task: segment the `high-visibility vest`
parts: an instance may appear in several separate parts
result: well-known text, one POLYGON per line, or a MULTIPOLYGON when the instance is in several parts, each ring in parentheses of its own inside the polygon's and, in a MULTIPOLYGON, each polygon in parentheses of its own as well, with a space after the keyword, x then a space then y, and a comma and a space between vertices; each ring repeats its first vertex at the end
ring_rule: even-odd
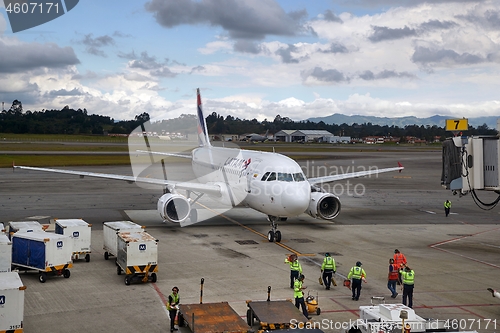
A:
POLYGON ((296 261, 288 262, 290 265, 290 269, 293 271, 299 271, 299 273, 302 273, 302 269, 300 263, 299 264, 298 260, 294 260, 296 261))
POLYGON ((414 285, 414 280, 415 274, 413 270, 409 271, 401 271, 402 281, 403 279, 403 284, 412 285, 414 285))
MULTIPOLYGON (((177 304, 179 301, 179 294, 174 295, 173 293, 171 294, 170 295, 173 304, 177 304)), ((167 305, 167 310, 173 310, 170 305, 170 303, 171 305, 170 300, 167 305)))
POLYGON ((398 269, 401 265, 402 264, 406 264, 407 262, 406 257, 401 253, 395 253, 393 258, 394 260, 394 264, 397 265, 398 269))
POLYGON ((294 283, 294 298, 301 298, 303 297, 303 293, 301 289, 303 284, 301 280, 296 279, 294 283))
POLYGON ((322 270, 331 270, 335 271, 336 269, 336 267, 334 259, 331 257, 325 257, 322 266, 322 270))
POLYGON ((444 207, 447 208, 451 208, 451 202, 449 201, 445 201, 444 203, 444 207))
POLYGON ((352 277, 354 279, 361 279, 363 275, 364 276, 366 277, 366 275, 364 271, 361 267, 357 266, 353 266, 355 267, 352 267, 348 275, 348 279, 350 279, 352 277))
POLYGON ((392 266, 392 271, 389 271, 388 279, 391 280, 398 280, 399 278, 399 273, 397 265, 393 264, 391 264, 390 267, 392 266))

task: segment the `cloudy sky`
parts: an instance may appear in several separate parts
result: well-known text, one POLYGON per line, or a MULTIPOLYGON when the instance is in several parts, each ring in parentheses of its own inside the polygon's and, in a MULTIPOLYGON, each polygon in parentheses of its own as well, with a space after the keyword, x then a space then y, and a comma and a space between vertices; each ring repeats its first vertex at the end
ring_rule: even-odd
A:
POLYGON ((0 19, 0 100, 7 110, 15 99, 21 100, 25 110, 59 109, 67 105, 74 109, 85 108, 91 113, 107 115, 117 119, 131 119, 144 111, 154 117, 195 113, 195 90, 200 87, 206 115, 212 112, 248 119, 271 120, 278 114, 297 120, 337 113, 395 117, 413 115, 421 118, 437 114, 455 117, 500 116, 500 1, 432 0, 164 0, 138 1, 107 0, 103 1, 80 1, 75 8, 55 20, 25 31, 13 33, 2 3, 0 19))

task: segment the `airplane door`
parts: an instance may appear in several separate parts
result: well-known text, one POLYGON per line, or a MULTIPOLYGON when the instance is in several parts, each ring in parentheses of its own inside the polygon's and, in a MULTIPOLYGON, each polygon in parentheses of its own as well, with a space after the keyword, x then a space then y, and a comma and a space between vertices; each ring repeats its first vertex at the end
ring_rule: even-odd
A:
POLYGON ((246 172, 247 183, 246 187, 246 191, 247 193, 251 193, 251 182, 256 176, 257 178, 255 171, 256 173, 257 166, 263 161, 259 159, 254 159, 256 160, 252 161, 249 167, 246 172))

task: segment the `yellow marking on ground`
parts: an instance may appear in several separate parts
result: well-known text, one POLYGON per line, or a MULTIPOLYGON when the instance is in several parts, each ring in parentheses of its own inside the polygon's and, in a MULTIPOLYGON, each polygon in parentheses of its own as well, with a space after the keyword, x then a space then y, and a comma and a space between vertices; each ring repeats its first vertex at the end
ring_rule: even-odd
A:
MULTIPOLYGON (((216 214, 237 225, 245 229, 266 239, 267 241, 267 235, 261 233, 247 226, 246 226, 235 220, 222 214, 217 212, 202 204, 198 202, 197 203, 197 204, 206 209, 216 214)), ((315 254, 303 254, 280 242, 275 242, 273 243, 299 256, 315 256, 315 254)))
POLYGON ((413 177, 409 176, 393 176, 393 178, 405 178, 410 179, 413 177))

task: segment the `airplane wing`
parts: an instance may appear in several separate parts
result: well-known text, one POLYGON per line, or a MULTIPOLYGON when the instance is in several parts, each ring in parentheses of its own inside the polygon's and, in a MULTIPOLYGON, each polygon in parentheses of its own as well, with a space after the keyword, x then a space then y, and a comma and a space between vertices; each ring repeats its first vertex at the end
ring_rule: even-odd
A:
POLYGON ((137 152, 146 153, 148 154, 161 155, 173 157, 178 157, 183 158, 192 159, 192 157, 191 155, 187 155, 171 153, 161 152, 147 151, 141 150, 137 150, 137 152))
POLYGON ((380 173, 395 171, 401 172, 404 168, 398 161, 398 167, 380 169, 370 170, 366 170, 357 172, 335 175, 319 177, 311 178, 308 179, 311 185, 313 185, 325 183, 347 179, 360 177, 367 176, 380 173))
POLYGON ((204 184, 192 182, 177 182, 169 180, 151 178, 120 175, 90 172, 67 170, 34 167, 22 166, 13 166, 13 168, 28 170, 47 172, 66 174, 74 175, 78 175, 82 178, 86 176, 92 177, 126 181, 130 183, 134 182, 168 186, 174 189, 189 190, 203 193, 214 196, 221 196, 221 188, 216 185, 204 184))

